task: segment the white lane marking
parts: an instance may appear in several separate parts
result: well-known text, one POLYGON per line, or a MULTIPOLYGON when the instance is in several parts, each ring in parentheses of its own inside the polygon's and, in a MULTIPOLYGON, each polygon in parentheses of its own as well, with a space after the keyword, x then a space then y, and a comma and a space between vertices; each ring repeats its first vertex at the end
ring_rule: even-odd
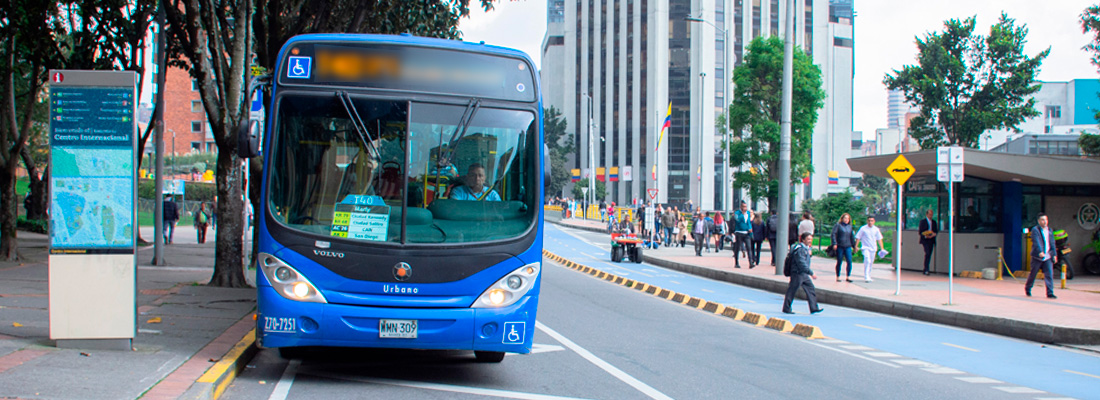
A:
POLYGON ((999 390, 1009 393, 1044 393, 1044 391, 1036 389, 1026 387, 1014 386, 995 386, 992 388, 999 390))
POLYGON ((653 399, 665 399, 672 400, 672 398, 655 389, 606 362, 564 336, 545 325, 541 321, 536 321, 536 327, 590 362, 604 370, 621 381, 633 387, 653 399))
POLYGON ((269 397, 269 400, 285 400, 288 396, 290 390, 301 362, 300 360, 294 359, 289 362, 287 366, 275 387, 272 393, 269 397))
POLYGON ((868 355, 869 356, 881 358, 889 358, 902 357, 898 355, 893 353, 885 352, 865 352, 864 354, 868 355))
POLYGON ((739 300, 746 302, 755 304, 757 302, 747 299, 743 298, 739 298, 739 300))
POLYGON ((921 368, 925 371, 936 374, 963 374, 964 372, 953 368, 947 367, 940 366, 936 367, 921 368))
POLYGON ((581 398, 548 395, 501 390, 423 382, 371 377, 362 377, 337 374, 315 373, 308 373, 308 375, 325 378, 405 387, 477 395, 526 400, 580 400, 581 398))
POLYGON ((1093 378, 1100 379, 1100 376, 1095 375, 1087 373, 1070 370, 1066 369, 1067 370, 1063 370, 1063 372, 1071 373, 1093 378))
POLYGON ((826 349, 834 351, 851 356, 862 359, 894 368, 901 368, 900 366, 881 361, 868 357, 858 354, 849 352, 829 346, 822 344, 816 343, 813 341, 806 341, 806 343, 826 349))
POLYGON ((674 284, 678 284, 678 285, 682 283, 674 280, 670 280, 670 282, 674 284))
POLYGON ((848 343, 847 341, 836 339, 821 339, 819 340, 815 340, 819 343, 832 344, 843 344, 848 343))
POLYGON ((700 289, 704 292, 711 293, 715 293, 715 291, 707 289, 700 289))
POLYGON ((162 334, 162 331, 158 330, 140 328, 138 330, 139 335, 140 333, 149 334, 158 334, 156 335, 162 334))
POLYGON ((866 351, 875 350, 875 349, 867 346, 855 344, 851 345, 844 345, 839 347, 843 348, 847 350, 860 351, 866 351))
POLYGON ((882 329, 874 327, 859 324, 855 324, 855 326, 871 330, 878 331, 882 331, 882 329))
POLYGON ((973 352, 980 352, 979 350, 962 346, 944 342, 943 341, 943 345, 956 348, 973 352))
POLYGON ((892 362, 903 365, 909 366, 913 366, 932 367, 936 365, 934 364, 920 360, 908 359, 900 359, 898 360, 891 360, 892 362))
POLYGON ((999 384, 1004 382, 995 379, 984 377, 955 377, 955 379, 971 383, 995 384, 999 384))

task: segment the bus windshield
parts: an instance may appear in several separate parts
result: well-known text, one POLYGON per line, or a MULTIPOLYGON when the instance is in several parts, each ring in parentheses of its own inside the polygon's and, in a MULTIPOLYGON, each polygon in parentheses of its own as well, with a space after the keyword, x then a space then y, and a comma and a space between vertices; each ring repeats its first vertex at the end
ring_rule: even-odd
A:
POLYGON ((324 91, 317 94, 290 94, 279 97, 270 153, 269 210, 273 219, 285 228, 362 243, 421 244, 485 242, 515 238, 529 231, 537 219, 537 121, 535 112, 486 107, 476 100, 460 105, 371 98, 324 91))

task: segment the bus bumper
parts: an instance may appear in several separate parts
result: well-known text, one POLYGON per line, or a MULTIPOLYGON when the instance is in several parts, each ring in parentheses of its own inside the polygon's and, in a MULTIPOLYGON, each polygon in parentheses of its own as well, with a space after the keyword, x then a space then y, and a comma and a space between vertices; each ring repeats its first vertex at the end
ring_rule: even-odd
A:
POLYGON ((313 346, 491 351, 518 353, 530 353, 538 298, 527 295, 511 306, 500 308, 427 308, 407 309, 297 302, 282 297, 269 286, 258 288, 257 338, 260 345, 267 348, 313 346), (379 338, 380 319, 417 320, 417 338, 379 338))

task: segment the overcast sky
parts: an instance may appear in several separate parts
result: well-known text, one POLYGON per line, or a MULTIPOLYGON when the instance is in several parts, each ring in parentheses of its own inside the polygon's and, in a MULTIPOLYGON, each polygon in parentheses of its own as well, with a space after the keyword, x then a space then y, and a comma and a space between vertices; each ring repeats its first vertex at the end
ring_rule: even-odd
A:
MULTIPOLYGON (((1003 10, 1019 24, 1026 24, 1029 30, 1025 53, 1033 55, 1050 46, 1051 52, 1042 65, 1038 79, 1046 81, 1066 81, 1074 79, 1094 79, 1099 77, 1096 68, 1089 64, 1089 55, 1081 49, 1091 39, 1081 31, 1079 16, 1083 10, 1097 0, 923 0, 917 1, 871 0, 855 0, 855 47, 854 130, 863 132, 865 137, 872 138, 875 128, 885 128, 887 123, 886 90, 882 83, 884 75, 907 64, 915 63, 916 48, 914 39, 929 32, 943 30, 943 20, 977 16, 977 32, 984 36, 1003 10)), ((539 64, 541 42, 546 28, 546 0, 504 0, 496 3, 493 11, 485 13, 478 9, 472 11, 471 18, 463 20, 460 25, 465 40, 516 48, 526 52, 539 64)))

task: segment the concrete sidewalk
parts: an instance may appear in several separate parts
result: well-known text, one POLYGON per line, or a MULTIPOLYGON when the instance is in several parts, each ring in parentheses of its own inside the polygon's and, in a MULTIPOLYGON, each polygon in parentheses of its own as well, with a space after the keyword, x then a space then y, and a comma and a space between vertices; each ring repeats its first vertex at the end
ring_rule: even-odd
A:
MULTIPOLYGON (((890 264, 875 264, 872 269, 872 283, 863 282, 863 264, 853 264, 852 282, 836 282, 835 259, 815 257, 811 265, 819 279, 814 282, 820 302, 938 323, 1046 343, 1085 345, 1100 352, 1100 331, 1100 277, 1079 272, 1075 279, 1067 281, 1067 289, 1059 289, 1059 281, 1055 281, 1057 299, 1047 299, 1042 281, 1038 281, 1031 298, 1024 295, 1024 279, 1016 279, 1006 276, 1002 281, 955 277, 949 306, 948 278, 945 274, 925 276, 919 272, 902 270, 901 275, 901 293, 896 295, 898 277, 890 264)), ((734 268, 730 245, 722 252, 704 252, 702 256, 696 256, 690 240, 685 247, 665 247, 644 250, 644 260, 649 263, 706 277, 779 293, 785 293, 788 279, 780 274, 770 265, 771 255, 766 243, 761 257, 762 265, 750 270, 745 259, 740 260, 741 269, 734 268)), ((564 226, 602 233, 606 232, 605 224, 598 221, 575 219, 560 220, 557 215, 548 214, 547 220, 564 226)))
MULTIPOLYGON (((194 227, 179 226, 173 244, 164 247, 165 265, 152 266, 153 247, 141 248, 138 253, 137 311, 138 331, 131 351, 56 348, 49 336, 47 265, 47 236, 21 231, 17 235, 23 262, 0 262, 0 398, 69 399, 164 399, 213 397, 218 385, 201 376, 209 370, 227 375, 222 358, 249 359, 239 350, 251 348, 255 289, 229 289, 202 286, 212 276, 214 259, 213 231, 205 244, 196 244, 194 227)), ((151 241, 153 229, 141 229, 143 238, 151 241)))

